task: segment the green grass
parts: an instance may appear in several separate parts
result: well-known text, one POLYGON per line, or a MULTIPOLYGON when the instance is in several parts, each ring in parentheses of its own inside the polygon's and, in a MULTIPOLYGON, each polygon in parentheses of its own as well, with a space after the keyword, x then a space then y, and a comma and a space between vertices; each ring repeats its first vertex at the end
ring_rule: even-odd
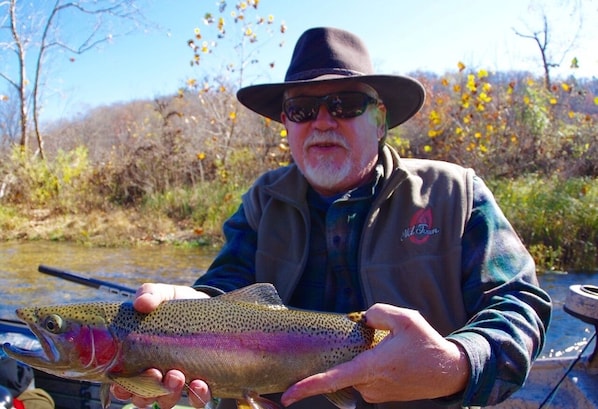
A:
POLYGON ((222 242, 221 232, 223 223, 236 211, 241 201, 241 196, 248 187, 241 187, 235 184, 217 180, 205 182, 193 188, 178 188, 146 197, 142 205, 142 211, 163 215, 190 229, 194 230, 206 240, 222 242))
POLYGON ((536 261, 539 270, 577 270, 590 271, 598 268, 598 180, 590 178, 579 178, 565 179, 554 176, 548 179, 530 175, 515 179, 496 180, 488 183, 505 214, 520 235, 536 261))

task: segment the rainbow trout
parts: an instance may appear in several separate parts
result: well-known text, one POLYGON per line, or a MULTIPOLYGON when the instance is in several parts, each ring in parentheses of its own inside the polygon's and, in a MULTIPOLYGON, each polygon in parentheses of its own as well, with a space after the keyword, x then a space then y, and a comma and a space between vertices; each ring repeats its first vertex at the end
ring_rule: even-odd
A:
MULTIPOLYGON (((5 344, 3 348, 7 355, 35 368, 60 377, 102 383, 102 403, 105 409, 110 405, 109 385, 114 382, 138 396, 153 397, 170 393, 162 385, 142 375, 147 368, 157 368, 164 373, 171 369, 182 370, 188 382, 196 378, 207 382, 214 397, 236 399, 240 408, 272 408, 278 405, 259 395, 282 392, 297 381, 351 359, 360 353, 375 346, 387 335, 386 331, 374 330, 363 324, 361 313, 348 314, 324 313, 286 308, 272 284, 259 283, 210 299, 166 301, 150 314, 142 314, 134 310, 131 302, 120 303, 100 302, 17 309, 17 316, 28 324, 41 343, 42 349, 35 351, 24 350, 5 344)), ((355 405, 353 394, 345 390, 326 396, 338 407, 347 408, 355 405)))

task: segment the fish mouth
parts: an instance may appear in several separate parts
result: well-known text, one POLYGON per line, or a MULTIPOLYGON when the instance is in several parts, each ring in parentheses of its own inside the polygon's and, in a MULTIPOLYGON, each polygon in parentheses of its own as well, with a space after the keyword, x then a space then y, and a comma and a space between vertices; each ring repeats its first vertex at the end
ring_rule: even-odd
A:
POLYGON ((36 369, 62 377, 92 381, 102 380, 105 372, 109 370, 117 358, 119 345, 114 335, 107 326, 102 326, 104 319, 100 316, 90 317, 92 324, 68 314, 73 312, 67 309, 62 311, 59 307, 22 308, 16 311, 18 317, 25 322, 39 343, 39 347, 28 349, 26 345, 6 343, 2 348, 8 356, 36 369))
POLYGON ((46 370, 52 368, 59 368, 61 363, 61 352, 57 347, 54 341, 37 325, 38 317, 36 310, 26 309, 17 309, 16 314, 18 318, 26 324, 41 346, 34 349, 25 349, 8 343, 3 345, 4 352, 10 357, 38 369, 46 370))
POLYGON ((46 352, 41 349, 30 350, 11 345, 10 343, 4 343, 3 346, 3 351, 10 357, 17 360, 22 361, 29 361, 34 360, 37 362, 53 363, 53 360, 48 358, 46 352))
POLYGON ((55 347, 43 334, 37 331, 35 327, 30 325, 30 329, 36 337, 42 348, 30 349, 24 349, 7 343, 3 345, 4 352, 10 357, 34 367, 46 367, 58 363, 60 356, 60 352, 55 347))

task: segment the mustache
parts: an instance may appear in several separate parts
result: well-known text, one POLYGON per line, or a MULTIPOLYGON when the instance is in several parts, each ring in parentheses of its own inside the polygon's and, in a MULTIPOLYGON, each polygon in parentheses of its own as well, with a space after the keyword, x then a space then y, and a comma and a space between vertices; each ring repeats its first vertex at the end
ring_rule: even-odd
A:
POLYGON ((319 131, 314 131, 306 140, 304 144, 305 148, 309 148, 310 146, 323 144, 338 145, 346 149, 350 148, 345 138, 341 135, 336 132, 332 131, 327 131, 323 132, 319 131))

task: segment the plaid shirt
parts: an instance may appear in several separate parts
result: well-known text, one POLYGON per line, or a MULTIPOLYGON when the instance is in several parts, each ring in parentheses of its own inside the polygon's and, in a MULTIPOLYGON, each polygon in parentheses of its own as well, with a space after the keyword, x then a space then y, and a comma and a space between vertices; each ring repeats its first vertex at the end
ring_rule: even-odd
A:
POLYGON ((307 195, 310 210, 311 224, 309 258, 304 272, 289 304, 293 307, 342 313, 365 310, 367 307, 361 293, 358 266, 358 249, 365 219, 380 184, 378 183, 382 175, 382 167, 378 165, 375 177, 372 182, 361 187, 335 197, 323 198, 310 188, 307 195), (325 274, 321 273, 325 265, 325 274))

